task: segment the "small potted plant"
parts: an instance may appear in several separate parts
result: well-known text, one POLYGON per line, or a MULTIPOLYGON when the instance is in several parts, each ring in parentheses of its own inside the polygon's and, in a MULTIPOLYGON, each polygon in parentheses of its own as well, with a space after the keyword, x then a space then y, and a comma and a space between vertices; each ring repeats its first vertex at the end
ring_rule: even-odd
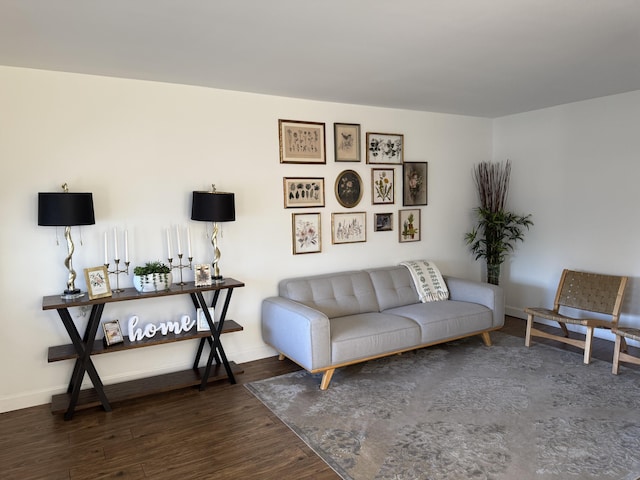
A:
POLYGON ((172 278, 171 269, 166 265, 159 261, 148 262, 143 266, 136 266, 133 271, 134 275, 133 283, 138 292, 154 292, 168 290, 172 282, 172 278))

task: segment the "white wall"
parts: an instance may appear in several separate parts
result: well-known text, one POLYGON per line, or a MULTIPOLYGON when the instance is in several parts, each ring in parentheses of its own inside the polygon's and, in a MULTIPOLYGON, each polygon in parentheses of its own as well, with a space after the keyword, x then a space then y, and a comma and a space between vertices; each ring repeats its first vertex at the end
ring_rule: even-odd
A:
MULTIPOLYGON (((229 359, 242 362, 274 354, 260 339, 260 300, 275 293, 279 278, 397 263, 405 259, 428 258, 436 261, 444 273, 480 279, 480 267, 466 250, 462 236, 471 224, 471 209, 477 203, 471 177, 472 164, 492 157, 492 122, 487 119, 309 101, 167 84, 4 67, 0 67, 0 157, 3 186, 0 192, 3 225, 0 234, 2 333, 0 337, 0 412, 49 402, 51 394, 65 391, 73 362, 47 363, 47 347, 70 342, 55 311, 41 311, 42 297, 63 291, 67 278, 64 241, 57 247, 55 228, 37 226, 37 192, 56 191, 66 181, 72 191, 93 191, 97 224, 72 231, 77 247, 73 258, 79 286, 85 290, 82 269, 103 264, 102 234, 116 227, 129 230, 132 265, 165 258, 164 229, 175 224, 191 227, 196 263, 210 262, 211 246, 202 223, 189 221, 191 192, 216 184, 219 190, 236 193, 237 221, 223 226, 221 273, 245 282, 247 287, 236 290, 228 315, 243 325, 245 331, 226 335, 223 340, 229 359), (368 131, 404 133, 407 161, 429 161, 429 205, 422 208, 422 242, 398 244, 397 225, 393 232, 373 233, 371 212, 398 211, 403 205, 398 191, 393 208, 371 204, 369 165, 333 162, 333 122, 361 123, 363 136, 368 131), (322 209, 322 254, 291 255, 291 213, 299 210, 283 209, 282 180, 284 176, 324 176, 327 188, 326 207, 322 209), (332 194, 333 182, 341 169, 357 169, 366 185, 363 201, 355 209, 368 211, 366 244, 330 245, 330 212, 343 211, 332 194), (327 165, 280 165, 277 122, 279 118, 327 122, 327 165)), ((194 341, 93 357, 105 383, 189 367, 195 350, 194 341)), ((189 311, 189 298, 173 297, 167 299, 108 304, 102 319, 125 318, 136 312, 143 322, 167 320, 189 311)), ((511 276, 518 282, 544 286, 553 273, 539 270, 532 272, 516 263, 511 276)), ((544 211, 535 210, 537 225, 525 260, 538 251, 542 233, 551 228, 543 222, 544 211)), ((523 175, 521 164, 530 162, 513 152, 516 175, 523 175)), ((71 313, 82 331, 86 321, 76 308, 71 313)), ((600 179, 606 170, 599 161, 600 166, 589 175, 600 179)), ((594 191, 589 201, 595 205, 602 196, 594 191)), ((120 276, 122 285, 131 286, 131 277, 120 276)), ((506 119, 499 123, 502 130, 510 124, 506 119)), ((517 294, 514 304, 524 300, 517 294)))
MULTIPOLYGON (((507 289, 508 315, 523 316, 522 307, 552 305, 561 269, 566 268, 630 276, 620 324, 640 326, 640 233, 638 187, 640 176, 640 90, 496 119, 494 123, 494 159, 499 160, 512 159, 511 208, 522 213, 532 213, 535 224, 506 267, 502 282, 507 289)), ((611 339, 610 332, 599 335, 611 339)))

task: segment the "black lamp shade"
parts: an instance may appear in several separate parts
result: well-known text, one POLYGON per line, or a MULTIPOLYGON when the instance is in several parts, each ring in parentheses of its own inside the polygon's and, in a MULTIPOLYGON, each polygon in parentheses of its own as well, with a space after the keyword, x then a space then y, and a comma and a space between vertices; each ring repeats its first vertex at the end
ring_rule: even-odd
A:
POLYGON ((67 226, 90 225, 95 224, 95 220, 92 193, 79 193, 58 192, 54 193, 38 193, 38 225, 43 226, 67 226))
POLYGON ((197 221, 226 222, 235 221, 235 202, 233 193, 217 192, 209 192, 193 191, 191 219, 197 221))

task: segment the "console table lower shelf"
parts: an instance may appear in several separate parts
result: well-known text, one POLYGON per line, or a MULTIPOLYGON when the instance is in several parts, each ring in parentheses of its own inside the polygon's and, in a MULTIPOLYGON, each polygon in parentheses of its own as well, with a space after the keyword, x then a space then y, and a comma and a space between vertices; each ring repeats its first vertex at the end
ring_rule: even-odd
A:
MULTIPOLYGON (((205 367, 180 371, 113 384, 104 385, 104 391, 110 402, 116 402, 133 399, 184 388, 200 385, 205 367)), ((101 402, 94 388, 82 390, 81 389, 75 409, 80 410, 102 406, 101 402)), ((67 412, 71 398, 70 392, 52 396, 51 410, 55 414, 67 412)), ((228 379, 224 365, 218 364, 212 366, 207 382, 211 382, 228 379)), ((242 374, 245 370, 232 361, 228 362, 234 374, 242 374)))

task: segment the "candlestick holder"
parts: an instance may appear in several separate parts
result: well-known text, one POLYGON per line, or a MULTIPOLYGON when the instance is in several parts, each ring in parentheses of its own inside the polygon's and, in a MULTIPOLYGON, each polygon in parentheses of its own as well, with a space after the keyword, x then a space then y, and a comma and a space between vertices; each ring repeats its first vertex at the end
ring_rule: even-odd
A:
POLYGON ((179 260, 179 265, 172 266, 173 258, 168 258, 169 268, 172 269, 179 269, 180 277, 180 283, 176 282, 176 284, 183 286, 186 284, 183 280, 183 269, 186 268, 192 269, 192 263, 193 257, 189 256, 188 258, 189 262, 188 264, 182 264, 183 254, 179 252, 178 256, 179 260))
POLYGON ((129 269, 130 261, 124 261, 125 269, 120 269, 119 265, 120 261, 119 259, 114 259, 115 266, 114 270, 109 270, 109 263, 105 263, 105 266, 107 269, 108 274, 112 274, 116 275, 116 288, 111 291, 119 293, 125 291, 119 287, 119 274, 123 273, 127 275, 129 274, 129 269))

